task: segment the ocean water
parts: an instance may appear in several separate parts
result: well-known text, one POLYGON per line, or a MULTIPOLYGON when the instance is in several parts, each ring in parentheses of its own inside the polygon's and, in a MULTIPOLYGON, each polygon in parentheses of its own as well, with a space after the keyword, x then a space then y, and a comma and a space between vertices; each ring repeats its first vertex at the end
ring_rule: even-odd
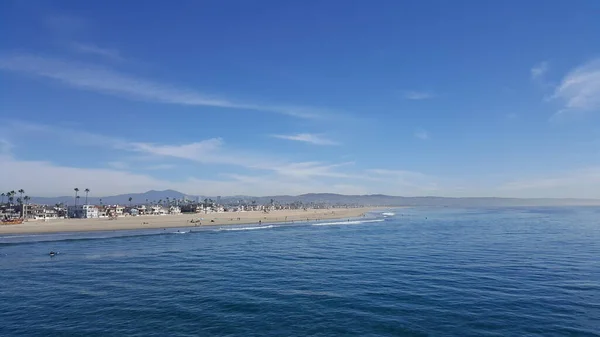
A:
POLYGON ((191 233, 171 229, 87 234, 0 236, 0 336, 600 336, 600 208, 582 208, 398 209, 384 216, 380 213, 366 219, 285 225, 250 225, 233 227, 193 229, 191 233), (50 250, 60 251, 54 258, 47 255, 50 250))

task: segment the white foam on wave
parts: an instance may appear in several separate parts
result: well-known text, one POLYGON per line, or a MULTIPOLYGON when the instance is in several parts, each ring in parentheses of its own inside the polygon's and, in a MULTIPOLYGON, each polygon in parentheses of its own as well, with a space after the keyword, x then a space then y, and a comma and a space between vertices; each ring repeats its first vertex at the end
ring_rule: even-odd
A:
POLYGON ((243 231, 250 230, 269 229, 277 227, 272 225, 266 225, 268 226, 264 226, 244 227, 236 227, 226 228, 222 227, 217 230, 218 231, 243 231))
POLYGON ((27 237, 25 238, 40 236, 38 235, 9 235, 5 236, 0 236, 0 239, 4 239, 9 238, 7 239, 16 238, 22 238, 27 237))
POLYGON ((393 216, 396 214, 392 212, 385 212, 381 214, 384 216, 393 216))
POLYGON ((363 220, 347 221, 331 222, 321 223, 317 223, 311 224, 314 226, 320 226, 341 225, 351 225, 367 223, 382 222, 386 220, 382 219, 377 219, 375 220, 363 220))

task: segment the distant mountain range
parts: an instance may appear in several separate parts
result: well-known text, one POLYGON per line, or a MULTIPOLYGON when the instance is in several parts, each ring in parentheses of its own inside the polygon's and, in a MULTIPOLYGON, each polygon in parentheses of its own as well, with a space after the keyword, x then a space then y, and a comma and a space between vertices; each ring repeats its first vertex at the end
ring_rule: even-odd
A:
MULTIPOLYGON (((209 198, 227 204, 234 204, 240 202, 250 203, 254 201, 259 204, 268 204, 272 200, 279 203, 287 203, 300 202, 305 204, 316 203, 325 203, 333 205, 397 206, 437 206, 460 207, 471 207, 484 206, 488 207, 531 206, 565 206, 588 205, 600 205, 600 199, 569 199, 539 198, 535 199, 517 198, 492 198, 486 197, 480 198, 476 197, 462 198, 434 197, 407 197, 383 195, 379 194, 371 195, 345 195, 325 193, 314 193, 295 196, 287 195, 255 197, 249 196, 229 196, 225 197, 207 196, 194 196, 171 190, 158 191, 152 190, 144 193, 135 193, 101 197, 88 197, 88 204, 99 204, 101 200, 103 204, 128 204, 131 197, 134 204, 140 204, 148 202, 156 202, 160 200, 173 199, 203 200, 209 198)), ((53 205, 59 203, 74 204, 74 196, 63 196, 61 197, 31 197, 32 203, 53 205)), ((80 204, 85 202, 85 192, 80 192, 80 204)))

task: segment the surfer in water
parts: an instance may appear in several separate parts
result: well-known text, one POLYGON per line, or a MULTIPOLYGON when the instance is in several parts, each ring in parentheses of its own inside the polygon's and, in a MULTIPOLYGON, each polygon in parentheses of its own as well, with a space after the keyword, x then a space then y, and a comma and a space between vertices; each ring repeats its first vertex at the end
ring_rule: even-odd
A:
POLYGON ((58 254, 58 252, 52 251, 49 253, 49 256, 53 257, 54 256, 58 254))

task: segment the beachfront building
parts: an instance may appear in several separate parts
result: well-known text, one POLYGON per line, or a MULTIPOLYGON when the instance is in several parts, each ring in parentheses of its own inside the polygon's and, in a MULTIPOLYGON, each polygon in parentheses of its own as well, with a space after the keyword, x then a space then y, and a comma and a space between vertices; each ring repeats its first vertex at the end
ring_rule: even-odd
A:
POLYGON ((148 210, 146 206, 147 205, 142 205, 137 207, 138 213, 138 215, 146 215, 148 210))
POLYGON ((170 214, 174 215, 181 214, 181 210, 180 207, 176 206, 170 206, 168 212, 170 214))
POLYGON ((59 213, 57 207, 50 207, 43 205, 31 205, 29 209, 27 214, 29 219, 42 220, 51 220, 59 218, 59 213))
POLYGON ((20 217, 20 213, 12 206, 8 204, 3 204, 5 205, 0 205, 0 220, 7 219, 17 218, 20 217))
POLYGON ((69 218, 98 218, 99 216, 97 207, 93 205, 73 205, 68 207, 68 214, 69 218))
POLYGON ((100 218, 104 218, 108 217, 107 208, 106 206, 97 206, 98 210, 98 217, 100 218))
POLYGON ((188 205, 184 205, 181 207, 181 211, 185 213, 199 213, 203 212, 203 206, 199 204, 186 204, 188 205))
POLYGON ((119 217, 124 215, 124 208, 123 206, 115 205, 109 205, 105 207, 105 215, 111 218, 119 217))
POLYGON ((167 213, 165 209, 162 206, 158 205, 152 205, 148 210, 148 214, 151 215, 166 215, 167 213))

